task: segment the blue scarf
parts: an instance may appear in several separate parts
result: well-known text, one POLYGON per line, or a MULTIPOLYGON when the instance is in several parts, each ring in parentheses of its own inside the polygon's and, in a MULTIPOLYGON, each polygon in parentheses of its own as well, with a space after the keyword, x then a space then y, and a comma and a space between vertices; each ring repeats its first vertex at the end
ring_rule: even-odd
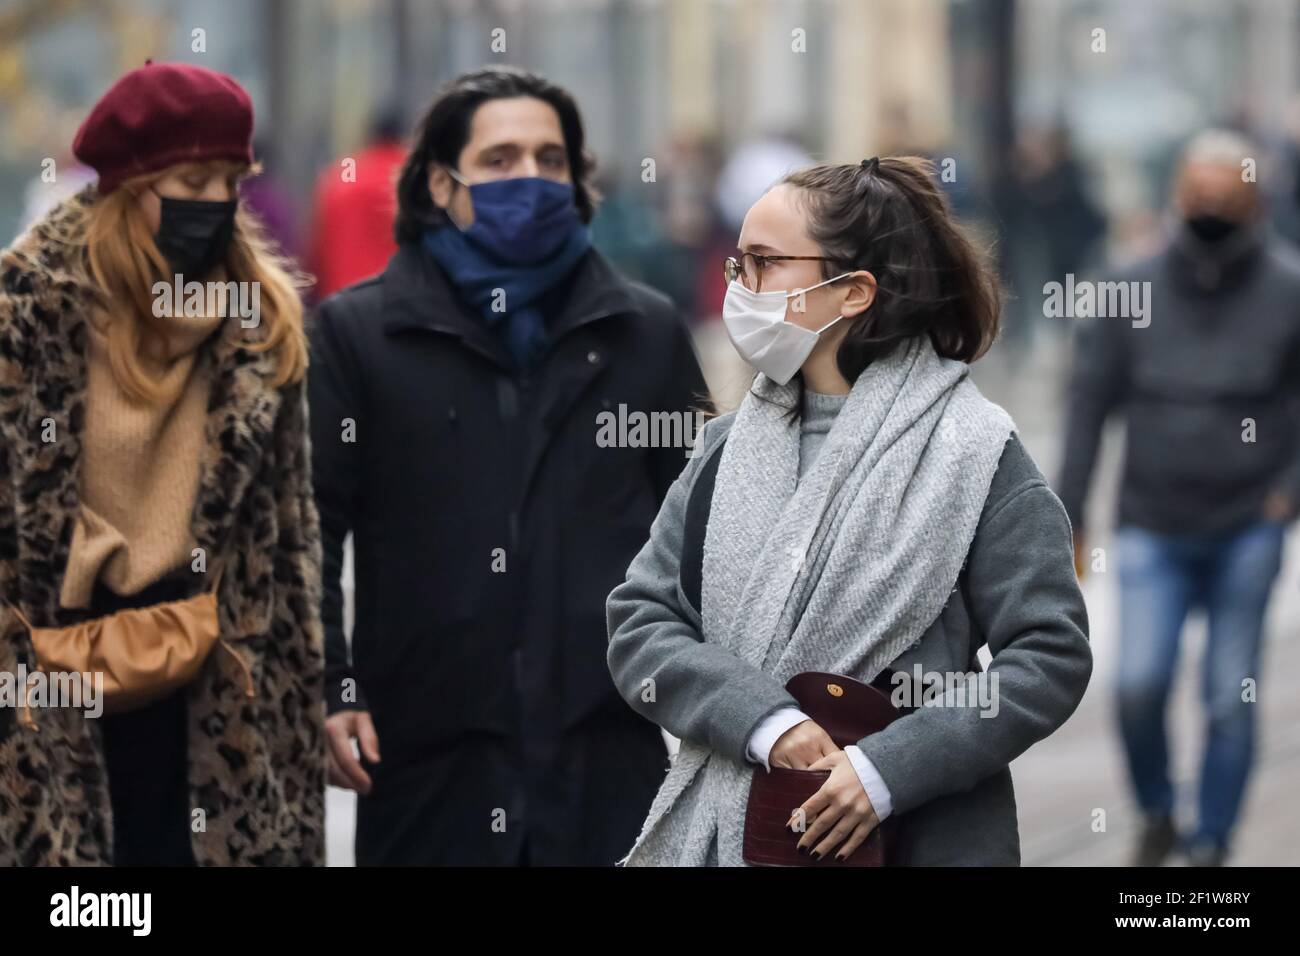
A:
POLYGON ((446 273, 465 301, 478 311, 490 327, 500 331, 504 321, 504 341, 519 368, 528 367, 541 355, 546 338, 544 317, 537 303, 541 296, 567 276, 590 248, 589 229, 580 222, 575 222, 556 252, 534 265, 509 264, 492 255, 452 224, 425 231, 423 244, 446 273), (504 308, 501 312, 494 310, 493 305, 504 308))

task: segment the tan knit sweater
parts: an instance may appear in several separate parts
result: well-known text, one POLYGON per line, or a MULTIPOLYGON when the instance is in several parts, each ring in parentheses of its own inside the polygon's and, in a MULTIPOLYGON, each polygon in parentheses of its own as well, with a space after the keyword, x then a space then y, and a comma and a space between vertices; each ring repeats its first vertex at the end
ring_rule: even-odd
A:
POLYGON ((102 314, 88 322, 86 413, 79 476, 81 510, 75 527, 61 591, 62 607, 89 608, 97 579, 123 597, 137 593, 172 570, 192 560, 191 516, 199 485, 211 375, 211 358, 204 344, 223 320, 180 316, 168 319, 168 348, 152 350, 140 360, 163 391, 159 400, 145 404, 129 398, 117 383, 110 367, 102 314))

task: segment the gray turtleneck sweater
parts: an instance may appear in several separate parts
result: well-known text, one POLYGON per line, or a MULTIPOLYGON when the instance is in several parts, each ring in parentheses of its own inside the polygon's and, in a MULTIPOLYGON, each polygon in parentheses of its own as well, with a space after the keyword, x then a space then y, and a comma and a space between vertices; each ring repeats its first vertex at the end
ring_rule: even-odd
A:
POLYGON ((801 422, 799 476, 801 480, 813 464, 831 428, 835 419, 847 400, 849 394, 831 395, 813 392, 805 388, 804 392, 801 422))

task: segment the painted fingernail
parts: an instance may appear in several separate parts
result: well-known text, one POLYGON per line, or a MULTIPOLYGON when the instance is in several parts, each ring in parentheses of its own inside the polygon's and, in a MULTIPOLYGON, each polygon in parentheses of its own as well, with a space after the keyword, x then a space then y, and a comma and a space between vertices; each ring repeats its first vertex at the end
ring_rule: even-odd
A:
POLYGON ((801 854, 807 854, 808 852, 807 848, 801 845, 797 848, 801 854))
POLYGON ((820 852, 814 851, 812 854, 812 858, 815 860, 820 860, 822 856, 820 852))

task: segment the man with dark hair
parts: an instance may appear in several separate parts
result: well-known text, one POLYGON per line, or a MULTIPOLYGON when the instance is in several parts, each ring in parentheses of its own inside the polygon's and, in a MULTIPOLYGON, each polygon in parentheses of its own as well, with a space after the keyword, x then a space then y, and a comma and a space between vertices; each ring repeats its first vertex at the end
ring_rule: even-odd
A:
POLYGON ((706 389, 686 329, 665 297, 618 275, 589 244, 587 225, 596 207, 581 121, 571 95, 535 75, 498 67, 461 76, 444 88, 421 123, 398 181, 397 252, 383 273, 325 300, 315 319, 310 387, 315 486, 322 524, 331 780, 359 792, 356 853, 358 864, 611 864, 630 848, 668 763, 660 732, 619 699, 606 669, 605 600, 645 540, 664 496, 688 458, 693 427, 667 446, 630 430, 612 440, 607 420, 666 415, 692 425, 706 389), (356 609, 350 656, 343 633, 340 579, 343 538, 355 536, 356 609))

